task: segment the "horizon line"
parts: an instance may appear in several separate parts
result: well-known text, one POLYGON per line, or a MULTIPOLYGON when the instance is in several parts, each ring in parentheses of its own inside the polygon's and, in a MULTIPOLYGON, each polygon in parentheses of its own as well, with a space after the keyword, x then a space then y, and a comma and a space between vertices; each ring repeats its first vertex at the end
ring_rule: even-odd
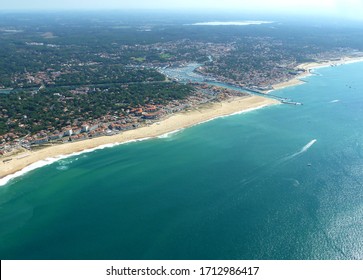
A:
POLYGON ((239 14, 242 16, 250 15, 248 16, 283 16, 287 18, 306 17, 313 19, 321 18, 325 19, 346 20, 353 22, 363 22, 363 18, 349 17, 332 14, 324 14, 310 13, 295 11, 268 11, 232 9, 202 8, 189 8, 185 7, 183 8, 112 8, 50 8, 17 8, 1 9, 0 14, 13 13, 13 14, 20 13, 94 13, 92 14, 99 13, 99 14, 106 13, 135 13, 139 12, 144 13, 171 13, 180 14, 185 13, 198 15, 209 14, 213 14, 217 13, 221 16, 228 14, 232 14, 234 15, 239 14))

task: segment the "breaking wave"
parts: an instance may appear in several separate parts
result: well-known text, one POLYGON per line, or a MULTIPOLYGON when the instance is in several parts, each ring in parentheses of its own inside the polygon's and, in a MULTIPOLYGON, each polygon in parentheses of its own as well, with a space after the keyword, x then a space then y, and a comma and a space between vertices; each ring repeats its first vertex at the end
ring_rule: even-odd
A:
MULTIPOLYGON (((150 139, 150 137, 149 137, 138 139, 127 141, 120 143, 105 144, 91 149, 87 149, 82 151, 73 153, 66 155, 62 155, 54 157, 47 158, 43 160, 38 161, 26 167, 21 170, 0 179, 0 186, 2 186, 6 185, 10 181, 18 177, 20 177, 29 172, 42 167, 52 164, 61 160, 63 160, 86 153, 88 153, 93 152, 97 150, 101 150, 107 148, 111 148, 115 146, 136 142, 142 141, 150 139)), ((57 169, 61 171, 67 170, 66 169, 66 167, 60 167, 63 165, 60 165, 57 169)), ((72 159, 70 162, 69 160, 65 162, 68 163, 72 163, 72 159)))
POLYGON ((170 137, 175 135, 176 134, 177 134, 183 130, 184 130, 183 127, 182 129, 178 129, 170 132, 168 132, 159 136, 156 137, 160 139, 170 138, 170 137))

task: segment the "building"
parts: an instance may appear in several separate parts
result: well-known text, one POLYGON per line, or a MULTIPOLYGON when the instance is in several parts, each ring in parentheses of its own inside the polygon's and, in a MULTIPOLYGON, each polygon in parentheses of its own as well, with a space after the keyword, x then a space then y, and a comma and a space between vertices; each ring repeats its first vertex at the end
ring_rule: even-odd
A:
POLYGON ((72 130, 72 135, 77 135, 81 133, 81 128, 75 127, 73 127, 72 130))
POLYGON ((153 113, 145 113, 143 114, 143 118, 148 119, 156 119, 160 118, 162 114, 160 113, 162 112, 157 112, 153 113))
POLYGON ((59 133, 58 134, 54 134, 49 136, 49 138, 48 136, 49 140, 56 140, 61 139, 63 135, 59 133))
POLYGON ((68 128, 64 130, 63 135, 66 136, 72 136, 73 132, 74 131, 70 128, 68 128))
POLYGON ((46 137, 42 138, 36 139, 31 142, 31 145, 39 145, 47 143, 49 141, 48 138, 49 137, 46 137))
POLYGON ((93 124, 95 125, 91 125, 89 128, 89 131, 93 131, 97 129, 99 126, 99 124, 93 124))
POLYGON ((81 127, 81 132, 89 132, 90 128, 88 124, 83 124, 81 127))

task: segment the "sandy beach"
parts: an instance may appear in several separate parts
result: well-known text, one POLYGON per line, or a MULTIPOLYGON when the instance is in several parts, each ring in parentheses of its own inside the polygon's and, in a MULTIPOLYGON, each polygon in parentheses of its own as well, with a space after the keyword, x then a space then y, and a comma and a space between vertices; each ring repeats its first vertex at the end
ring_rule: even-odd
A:
POLYGON ((235 97, 219 103, 208 103, 189 111, 186 111, 171 115, 160 121, 151 125, 128 131, 112 136, 104 136, 87 140, 51 146, 37 151, 28 151, 6 158, 2 158, 0 165, 0 181, 0 185, 6 183, 8 178, 7 175, 14 174, 13 177, 20 175, 15 172, 25 173, 24 168, 28 167, 34 163, 52 158, 58 158, 64 155, 68 155, 109 144, 122 143, 134 140, 156 137, 168 133, 198 124, 218 117, 230 115, 234 113, 256 109, 279 103, 278 101, 272 99, 256 96, 248 96, 246 97, 235 97), (5 161, 11 159, 10 161, 5 161))
MULTIPOLYGON (((246 97, 237 97, 218 103, 209 103, 189 111, 185 111, 168 116, 156 123, 133 130, 128 131, 112 136, 104 136, 92 139, 47 147, 36 151, 26 151, 7 157, 1 159, 0 164, 0 186, 5 184, 10 177, 16 177, 38 167, 33 164, 44 160, 52 162, 64 156, 110 144, 122 143, 147 138, 152 138, 185 128, 223 116, 225 116, 244 111, 252 110, 271 105, 279 104, 279 101, 273 99, 256 96, 248 96, 246 97)), ((273 90, 267 91, 265 93, 284 88, 299 85, 305 83, 301 79, 310 75, 312 69, 334 65, 338 65, 363 61, 363 57, 345 57, 339 60, 305 63, 297 66, 296 69, 304 69, 305 72, 291 80, 273 85, 273 90)))
POLYGON ((328 67, 333 65, 334 66, 351 63, 359 62, 363 61, 363 57, 348 57, 348 56, 342 58, 338 60, 331 60, 316 62, 304 63, 297 66, 296 69, 304 69, 306 73, 303 73, 290 80, 284 82, 278 83, 273 85, 273 90, 266 91, 265 93, 268 93, 274 90, 278 90, 281 89, 288 87, 300 85, 306 82, 300 80, 311 75, 311 70, 316 69, 314 68, 328 67))

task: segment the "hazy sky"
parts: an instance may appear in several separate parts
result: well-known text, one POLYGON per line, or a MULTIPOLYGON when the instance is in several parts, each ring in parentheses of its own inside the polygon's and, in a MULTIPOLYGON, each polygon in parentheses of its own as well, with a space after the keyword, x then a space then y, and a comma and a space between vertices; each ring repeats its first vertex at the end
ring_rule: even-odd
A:
POLYGON ((68 9, 155 9, 199 9, 203 8, 214 9, 226 9, 246 11, 260 11, 287 12, 315 14, 319 13, 333 15, 343 17, 348 17, 363 20, 363 0, 0 0, 0 10, 9 9, 33 10, 40 9, 68 9))

